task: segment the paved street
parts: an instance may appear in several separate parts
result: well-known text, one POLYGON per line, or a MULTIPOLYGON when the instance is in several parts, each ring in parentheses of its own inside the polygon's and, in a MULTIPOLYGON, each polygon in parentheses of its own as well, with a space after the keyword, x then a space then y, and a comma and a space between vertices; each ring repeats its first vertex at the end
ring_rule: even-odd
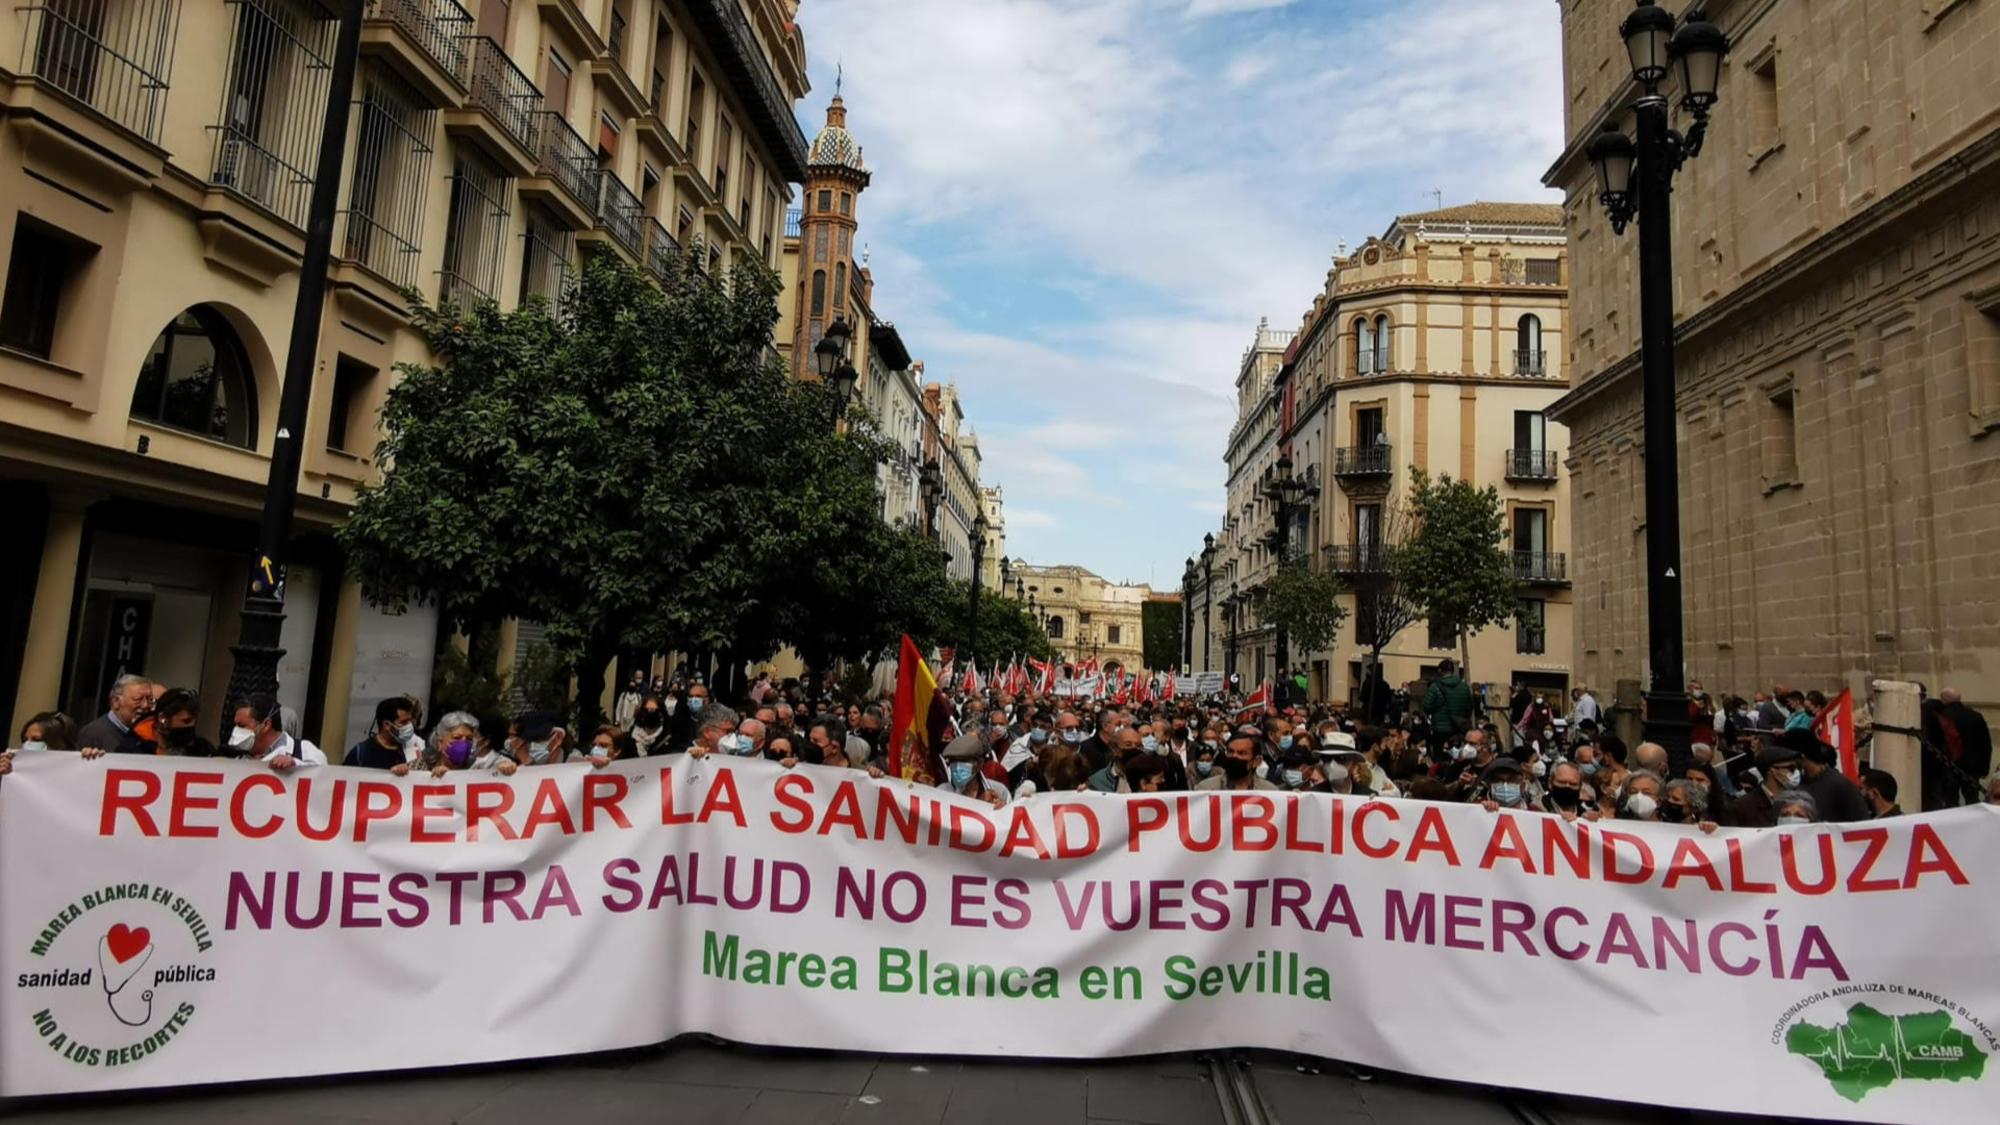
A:
POLYGON ((1384 1075, 1364 1083, 1337 1067, 1312 1075, 1270 1058, 1252 1067, 1255 1107, 1245 1113, 1229 1088, 1219 1095, 1208 1059, 1186 1056, 1095 1063, 975 1062, 733 1048, 687 1039, 667 1047, 584 1059, 515 1064, 443 1075, 409 1074, 375 1080, 320 1079, 200 1092, 137 1095, 21 1105, 0 1113, 10 1125, 162 1125, 259 1120, 325 1125, 428 1125, 541 1125, 553 1121, 594 1125, 665 1121, 725 1125, 1258 1125, 1626 1125, 1694 1120, 1688 1115, 1648 1109, 1514 1101, 1484 1089, 1384 1075))

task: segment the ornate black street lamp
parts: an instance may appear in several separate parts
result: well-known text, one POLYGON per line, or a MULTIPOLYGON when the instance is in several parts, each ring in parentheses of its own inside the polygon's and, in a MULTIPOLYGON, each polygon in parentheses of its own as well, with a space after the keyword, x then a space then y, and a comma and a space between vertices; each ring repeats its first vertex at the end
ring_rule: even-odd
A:
MULTIPOLYGON (((1288 562, 1294 509, 1300 501, 1316 497, 1319 491, 1316 485, 1295 476, 1289 454, 1282 454, 1277 462, 1275 476, 1265 485, 1264 492, 1273 502, 1275 528, 1268 539, 1276 555, 1278 568, 1282 569, 1288 562)), ((1274 623, 1277 678, 1282 692, 1289 683, 1288 670, 1289 665, 1288 634, 1282 624, 1274 623)))
POLYGON ((1650 678, 1645 700, 1645 737, 1665 747, 1675 777, 1685 768, 1689 754, 1690 727, 1683 638, 1674 338, 1671 200, 1673 178, 1688 159, 1699 154, 1717 94, 1721 63, 1729 47, 1727 36, 1697 8, 1680 23, 1652 0, 1639 0, 1621 27, 1634 79, 1644 91, 1635 104, 1636 140, 1609 122, 1586 150, 1599 175, 1601 201, 1617 234, 1636 217, 1639 224, 1640 322, 1644 428, 1646 549, 1650 678), (1679 106, 1692 117, 1685 135, 1671 127, 1669 102, 1659 87, 1671 70, 1680 88, 1679 106))
POLYGON ((986 534, 991 526, 983 510, 978 513, 972 528, 972 568, 967 633, 967 649, 969 655, 976 655, 977 649, 979 605, 986 534))
POLYGON ((940 540, 940 530, 936 511, 943 492, 943 482, 941 469, 936 459, 924 461, 919 473, 919 487, 925 507, 925 533, 935 541, 940 540))
POLYGON ((1201 555, 1203 574, 1204 608, 1203 671, 1212 670, 1213 567, 1216 551, 1213 533, 1205 533, 1204 538, 1204 547, 1201 555))
POLYGON ((1190 555, 1185 562, 1181 589, 1183 606, 1183 616, 1182 625, 1183 639, 1182 668, 1192 670, 1193 637, 1192 632, 1192 600, 1195 570, 1195 560, 1190 555))
POLYGON ((815 364, 821 379, 831 387, 834 393, 833 423, 837 427, 860 377, 850 361, 852 331, 843 318, 836 318, 827 328, 814 349, 815 364))

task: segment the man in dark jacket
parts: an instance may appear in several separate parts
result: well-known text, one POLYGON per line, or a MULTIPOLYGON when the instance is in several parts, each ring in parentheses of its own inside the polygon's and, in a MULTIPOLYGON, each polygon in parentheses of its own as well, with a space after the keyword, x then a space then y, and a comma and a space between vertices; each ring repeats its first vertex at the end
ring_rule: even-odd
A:
POLYGON ((1803 774, 1799 788, 1813 797, 1821 821, 1829 823, 1850 823, 1870 819, 1873 814, 1856 784, 1838 769, 1836 751, 1823 743, 1809 731, 1795 730, 1784 732, 1777 741, 1797 751, 1801 757, 1803 774))
POLYGON ((118 677, 109 693, 107 712, 85 724, 77 733, 77 748, 82 749, 96 749, 111 753, 154 753, 155 745, 136 734, 134 729, 152 700, 152 683, 143 676, 127 674, 118 677))
POLYGON ((348 750, 343 765, 390 770, 408 763, 405 742, 407 728, 413 723, 413 713, 409 701, 401 696, 380 701, 375 710, 372 732, 348 750))
POLYGON ((1440 663, 1440 677, 1432 682, 1424 697, 1422 709, 1430 721, 1434 737, 1463 735, 1473 726, 1474 700, 1471 688, 1457 673, 1455 661, 1447 658, 1440 663))

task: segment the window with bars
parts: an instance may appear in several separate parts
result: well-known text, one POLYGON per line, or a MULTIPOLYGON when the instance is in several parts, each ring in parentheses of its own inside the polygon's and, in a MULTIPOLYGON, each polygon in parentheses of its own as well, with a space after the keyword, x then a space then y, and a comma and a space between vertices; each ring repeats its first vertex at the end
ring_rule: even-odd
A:
POLYGON ((318 8, 307 8, 291 0, 228 0, 231 22, 230 53, 218 123, 211 127, 215 141, 209 181, 260 205, 294 226, 303 227, 311 189, 324 110, 337 22, 318 8))
POLYGON ((509 215, 507 205, 511 190, 509 180, 496 168, 470 150, 461 150, 454 163, 439 298, 469 304, 492 299, 500 278, 501 250, 509 215))
POLYGON ((415 285, 437 112, 426 108, 408 84, 385 67, 370 62, 364 74, 355 111, 356 137, 347 205, 344 256, 362 263, 397 286, 415 285))
POLYGON ((148 139, 158 141, 165 108, 178 13, 176 0, 43 0, 17 9, 23 22, 23 68, 120 125, 148 139))
POLYGON ((1434 618, 1427 620, 1427 647, 1434 650, 1446 650, 1455 649, 1458 644, 1457 630, 1451 621, 1434 618))
POLYGON ((525 302, 532 296, 539 296, 558 309, 568 277, 575 236, 555 216, 539 205, 529 205, 526 214, 526 229, 523 235, 523 256, 519 300, 525 302))

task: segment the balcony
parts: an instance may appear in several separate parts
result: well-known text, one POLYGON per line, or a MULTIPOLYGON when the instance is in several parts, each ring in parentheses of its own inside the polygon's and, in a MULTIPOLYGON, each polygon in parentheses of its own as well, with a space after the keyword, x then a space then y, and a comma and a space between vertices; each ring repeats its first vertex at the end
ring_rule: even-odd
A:
MULTIPOLYGON (((710 47, 737 99, 745 105, 751 121, 785 181, 804 182, 807 143, 794 115, 792 101, 781 86, 740 5, 732 0, 689 0, 689 15, 710 47)), ((692 156, 695 146, 691 138, 688 145, 692 156)))
POLYGON ((1537 655, 1545 654, 1547 650, 1546 630, 1542 628, 1522 626, 1517 626, 1516 635, 1516 654, 1537 655))
POLYGON ((1335 449, 1334 475, 1342 479, 1361 480, 1386 478, 1393 474, 1393 447, 1387 443, 1375 443, 1361 446, 1335 449))
POLYGON ((1516 349, 1513 354, 1514 358, 1514 374, 1518 376, 1533 377, 1546 377, 1546 352, 1536 349, 1516 349))
POLYGON ((635 264, 645 256, 645 215, 643 203, 615 175, 606 175, 601 178, 602 192, 597 214, 598 227, 635 264))
POLYGON ((1510 481, 1536 483, 1554 482, 1558 475, 1560 454, 1554 451, 1537 449, 1508 449, 1506 453, 1505 478, 1510 481))
POLYGON ((645 268, 664 284, 672 275, 680 249, 675 239, 657 219, 648 219, 645 255, 645 268))
POLYGON ((467 97, 463 107, 446 111, 446 129, 479 145, 512 176, 533 175, 539 167, 537 128, 544 110, 542 94, 494 39, 478 37, 463 41, 467 46, 467 97))
POLYGON ((600 172, 594 152, 561 114, 551 110, 540 113, 535 128, 537 162, 533 174, 521 179, 519 189, 524 196, 542 201, 574 231, 593 225, 599 193, 600 172))
POLYGON ((1388 570, 1388 552, 1382 543, 1364 543, 1352 545, 1332 545, 1325 548, 1327 564, 1334 573, 1341 575, 1374 575, 1385 574, 1388 570))
POLYGON ((411 82, 430 104, 441 109, 458 105, 464 96, 468 62, 467 45, 474 24, 469 14, 454 0, 369 0, 361 33, 361 52, 381 59, 411 82))
POLYGON ((159 141, 168 92, 167 75, 172 63, 176 6, 173 0, 139 0, 115 5, 67 0, 48 0, 18 8, 22 29, 21 76, 34 78, 149 143, 159 141))
POLYGON ((633 126, 634 133, 642 143, 649 143, 666 153, 669 165, 686 162, 688 156, 668 126, 664 116, 667 110, 667 96, 664 73, 656 70, 650 75, 646 108, 636 116, 633 126))
POLYGON ((1566 575, 1566 554, 1561 552, 1525 551, 1516 549, 1513 553, 1515 575, 1518 581, 1532 585, 1567 585, 1569 581, 1566 575))

